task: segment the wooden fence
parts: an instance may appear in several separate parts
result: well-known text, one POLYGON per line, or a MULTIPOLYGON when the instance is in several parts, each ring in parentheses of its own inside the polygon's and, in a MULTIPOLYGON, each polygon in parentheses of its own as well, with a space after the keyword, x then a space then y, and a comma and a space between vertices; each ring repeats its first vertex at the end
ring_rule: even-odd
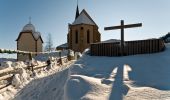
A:
MULTIPOLYGON (((0 71, 0 80, 4 82, 2 83, 0 83, 0 93, 4 91, 5 91, 5 89, 3 89, 11 85, 13 77, 13 75, 19 73, 18 70, 16 70, 12 68, 6 68, 1 70, 0 71)), ((61 57, 61 59, 58 59, 62 62, 59 62, 59 65, 63 65, 63 64, 68 62, 68 58, 66 55, 65 57, 61 57)), ((47 66, 46 64, 40 66, 38 65, 33 67, 34 70, 38 70, 47 66)), ((28 66, 22 67, 25 69, 26 70, 30 67, 28 66)), ((58 65, 57 62, 56 64, 58 65)))
MULTIPOLYGON (((165 46, 163 40, 159 39, 149 39, 151 40, 146 40, 130 41, 126 41, 124 45, 123 54, 123 56, 133 55, 140 54, 147 54, 159 52, 163 51, 165 48, 165 46)), ((120 44, 119 42, 115 42, 113 43, 97 43, 91 44, 90 49, 91 56, 121 56, 122 54, 120 44)))

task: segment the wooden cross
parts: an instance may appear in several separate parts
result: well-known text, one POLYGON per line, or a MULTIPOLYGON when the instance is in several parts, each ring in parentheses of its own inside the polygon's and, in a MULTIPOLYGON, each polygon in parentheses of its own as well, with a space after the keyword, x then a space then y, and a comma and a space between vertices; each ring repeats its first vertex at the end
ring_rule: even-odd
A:
POLYGON ((119 26, 105 27, 104 30, 110 30, 121 29, 121 52, 123 56, 124 50, 124 29, 127 28, 140 27, 142 26, 142 23, 132 24, 124 25, 124 20, 121 20, 121 25, 119 26))

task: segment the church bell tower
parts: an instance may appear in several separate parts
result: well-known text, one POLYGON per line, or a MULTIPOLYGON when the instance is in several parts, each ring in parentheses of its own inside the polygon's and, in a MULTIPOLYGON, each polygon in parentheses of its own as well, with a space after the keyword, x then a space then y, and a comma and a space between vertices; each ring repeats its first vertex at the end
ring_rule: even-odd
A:
POLYGON ((67 38, 68 48, 71 49, 76 52, 81 52, 81 53, 87 48, 89 48, 91 43, 101 42, 100 41, 100 33, 99 33, 97 24, 96 24, 86 11, 87 10, 83 9, 80 14, 79 11, 78 2, 77 4, 76 13, 74 22, 73 23, 68 25, 69 29, 69 31, 67 35, 67 38))

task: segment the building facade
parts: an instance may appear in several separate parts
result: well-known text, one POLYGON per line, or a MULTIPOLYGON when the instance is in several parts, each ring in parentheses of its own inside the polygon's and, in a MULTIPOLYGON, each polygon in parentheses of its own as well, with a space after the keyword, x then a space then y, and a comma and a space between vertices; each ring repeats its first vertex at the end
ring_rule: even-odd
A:
POLYGON ((80 14, 79 13, 78 7, 77 5, 77 10, 75 20, 72 24, 69 24, 69 31, 67 35, 67 40, 68 48, 71 49, 76 52, 82 52, 87 48, 89 48, 91 43, 93 43, 100 42, 101 38, 100 40, 100 34, 98 30, 98 26, 97 25, 85 10, 85 9, 82 10, 80 14))
MULTIPOLYGON (((36 31, 34 25, 30 22, 24 26, 22 30, 19 34, 18 38, 16 39, 17 43, 17 50, 25 51, 34 52, 42 52, 43 45, 42 47, 43 41, 41 35, 41 33, 36 31)), ((24 61, 31 58, 29 56, 28 54, 20 55, 22 54, 17 54, 17 60, 22 61, 24 61)), ((37 55, 32 55, 32 57, 36 56, 37 55)))

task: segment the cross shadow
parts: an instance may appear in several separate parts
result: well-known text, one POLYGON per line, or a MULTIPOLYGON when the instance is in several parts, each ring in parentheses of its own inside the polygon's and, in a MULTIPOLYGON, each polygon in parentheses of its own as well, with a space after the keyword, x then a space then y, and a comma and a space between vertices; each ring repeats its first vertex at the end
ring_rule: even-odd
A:
POLYGON ((115 75, 115 80, 112 86, 112 89, 110 95, 109 100, 123 100, 123 95, 127 94, 128 90, 128 88, 124 85, 123 80, 123 70, 124 66, 122 65, 123 66, 119 66, 117 72, 116 77, 115 75))

